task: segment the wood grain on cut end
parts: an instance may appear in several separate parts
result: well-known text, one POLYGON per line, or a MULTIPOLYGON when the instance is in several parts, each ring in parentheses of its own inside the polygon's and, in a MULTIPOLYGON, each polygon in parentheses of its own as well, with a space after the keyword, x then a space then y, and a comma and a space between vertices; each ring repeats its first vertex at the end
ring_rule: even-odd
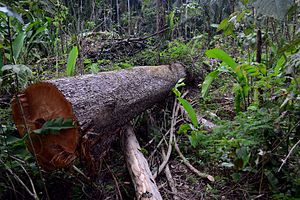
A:
POLYGON ((30 136, 33 144, 33 148, 28 139, 26 140, 26 144, 30 152, 34 154, 35 150, 37 160, 40 166, 49 171, 61 168, 68 167, 76 157, 76 148, 78 143, 79 135, 78 127, 69 129, 60 130, 59 134, 49 134, 39 135, 31 132, 34 130, 41 128, 46 121, 57 118, 72 119, 76 122, 76 118, 73 112, 72 105, 67 101, 62 93, 53 85, 49 83, 40 83, 29 86, 22 94, 18 94, 18 98, 15 97, 12 102, 13 118, 20 135, 22 138, 26 133, 24 122, 24 116, 30 132, 30 136), (23 107, 21 111, 20 105, 23 107))

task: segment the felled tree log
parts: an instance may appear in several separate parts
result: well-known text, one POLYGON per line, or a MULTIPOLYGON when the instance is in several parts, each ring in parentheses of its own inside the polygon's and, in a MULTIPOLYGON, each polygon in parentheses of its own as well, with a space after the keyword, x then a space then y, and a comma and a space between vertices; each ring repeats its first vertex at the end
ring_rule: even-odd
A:
MULTIPOLYGON (((179 64, 174 64, 170 65, 152 66, 136 67, 131 69, 100 73, 91 75, 87 75, 57 79, 31 85, 26 90, 19 94, 19 98, 14 98, 12 103, 13 117, 18 130, 21 136, 25 135, 24 117, 30 131, 41 128, 46 121, 62 117, 65 119, 70 118, 75 122, 76 128, 62 130, 57 134, 51 134, 39 135, 32 133, 30 134, 32 139, 37 159, 41 166, 48 170, 69 166, 78 154, 79 140, 81 147, 81 153, 83 157, 92 160, 96 157, 101 157, 106 148, 114 138, 118 137, 118 128, 124 125, 133 118, 154 104, 164 99, 171 89, 181 77, 185 77, 185 70, 183 66, 179 64)), ((29 151, 33 152, 33 148, 28 144, 29 151)))
POLYGON ((132 127, 128 125, 124 130, 123 139, 123 145, 124 151, 127 167, 131 176, 135 189, 136 195, 136 199, 143 200, 163 200, 160 194, 157 186, 151 172, 147 161, 141 151, 141 148, 137 140, 132 127))

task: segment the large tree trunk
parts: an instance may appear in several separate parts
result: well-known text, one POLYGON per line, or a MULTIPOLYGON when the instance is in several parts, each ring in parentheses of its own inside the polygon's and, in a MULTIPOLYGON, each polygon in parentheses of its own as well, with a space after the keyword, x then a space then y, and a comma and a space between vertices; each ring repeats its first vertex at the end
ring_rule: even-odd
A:
POLYGON ((147 161, 140 149, 141 148, 133 131, 132 127, 128 125, 125 129, 124 133, 123 144, 124 152, 128 170, 131 176, 135 189, 136 195, 136 199, 143 200, 163 200, 160 194, 157 186, 151 172, 147 161))
POLYGON ((185 77, 185 70, 183 66, 179 64, 174 64, 170 65, 152 66, 137 67, 130 69, 110 72, 106 72, 90 75, 57 79, 31 85, 12 102, 13 116, 20 135, 24 137, 26 130, 24 124, 24 120, 31 131, 42 127, 45 122, 51 119, 55 119, 61 117, 74 119, 77 128, 60 130, 59 134, 36 135, 32 133, 34 148, 28 145, 31 152, 35 150, 38 161, 46 169, 51 170, 62 167, 65 167, 72 163, 76 156, 76 150, 81 138, 81 152, 84 157, 88 157, 88 161, 95 160, 95 157, 101 157, 103 152, 113 139, 118 136, 118 128, 123 126, 134 117, 161 100, 165 97, 180 78, 185 77))

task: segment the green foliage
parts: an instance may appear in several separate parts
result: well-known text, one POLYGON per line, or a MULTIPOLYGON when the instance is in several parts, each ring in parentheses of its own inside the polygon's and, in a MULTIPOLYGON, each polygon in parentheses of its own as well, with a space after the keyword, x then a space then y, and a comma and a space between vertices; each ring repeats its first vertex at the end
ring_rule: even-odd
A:
POLYGON ((206 55, 210 58, 214 58, 218 59, 222 61, 228 65, 230 66, 233 71, 236 71, 237 65, 237 64, 233 59, 232 57, 231 57, 226 53, 222 50, 220 49, 215 49, 217 48, 209 50, 206 51, 206 55))
POLYGON ((16 18, 20 23, 24 23, 22 17, 17 13, 11 10, 6 6, 2 6, 1 8, 0 6, 0 12, 1 12, 7 15, 7 16, 16 18))
POLYGON ((19 89, 24 89, 27 85, 30 78, 31 80, 32 76, 32 71, 25 65, 5 65, 1 68, 0 73, 0 85, 3 88, 9 89, 15 82, 15 78, 17 78, 18 79, 19 89))
POLYGON ((160 56, 163 62, 170 62, 176 60, 189 63, 191 62, 192 49, 191 48, 189 45, 180 40, 175 40, 175 41, 168 43, 168 45, 167 49, 160 53, 160 56))
POLYGON ((198 122, 197 118, 196 113, 191 104, 186 100, 181 97, 181 94, 179 90, 177 89, 185 85, 183 81, 185 79, 180 79, 172 90, 176 96, 181 105, 182 105, 190 118, 193 125, 196 129, 198 126, 198 122))
POLYGON ((209 88, 215 78, 219 75, 220 71, 216 70, 212 72, 211 72, 206 76, 204 81, 202 85, 202 88, 201 92, 202 98, 205 98, 207 95, 209 91, 209 88))
POLYGON ((120 63, 116 63, 112 66, 114 66, 114 68, 118 68, 125 69, 133 67, 133 64, 132 64, 128 62, 118 62, 120 63))
MULTIPOLYGON (((223 65, 213 72, 212 72, 206 77, 204 82, 202 86, 202 97, 206 96, 208 92, 208 88, 209 88, 212 82, 220 73, 220 71, 226 72, 230 74, 236 81, 238 85, 234 88, 235 95, 236 99, 236 110, 239 111, 241 106, 241 100, 240 96, 241 96, 244 102, 245 107, 246 105, 246 101, 245 101, 248 95, 249 85, 248 80, 249 72, 247 75, 247 71, 245 67, 242 67, 245 65, 238 65, 233 59, 233 58, 223 51, 219 49, 214 49, 206 51, 206 55, 211 58, 215 58, 220 60, 224 62, 229 68, 223 65)), ((246 65, 249 66, 250 68, 250 65, 246 65)))
POLYGON ((44 134, 59 134, 59 131, 64 129, 68 129, 75 128, 75 126, 73 120, 71 119, 58 118, 56 119, 51 119, 45 122, 41 128, 33 131, 34 133, 43 135, 44 134))
MULTIPOLYGON (((167 1, 162 20, 169 29, 163 34, 155 34, 156 28, 157 11, 154 1, 91 1, 91 6, 87 6, 90 1, 6 1, 9 7, 1 4, 0 9, 0 80, 1 88, 0 101, 0 154, 2 174, 0 178, 0 199, 18 198, 29 199, 23 192, 24 188, 18 184, 6 169, 9 168, 29 186, 28 176, 32 178, 40 198, 46 199, 33 157, 26 150, 23 139, 17 137, 16 130, 10 115, 9 100, 12 95, 11 88, 16 86, 18 81, 21 90, 33 79, 32 73, 44 79, 56 78, 61 75, 75 75, 78 49, 74 49, 74 43, 80 50, 84 66, 77 66, 86 73, 94 73, 116 69, 125 69, 134 66, 167 64, 178 60, 186 66, 189 75, 196 70, 196 80, 202 82, 201 95, 206 101, 199 100, 202 104, 201 114, 211 118, 219 126, 208 134, 197 121, 196 111, 188 100, 183 98, 179 88, 185 84, 179 81, 173 90, 179 102, 187 113, 189 120, 180 125, 178 132, 188 139, 189 145, 184 148, 187 157, 196 164, 200 165, 204 170, 211 169, 219 175, 217 184, 207 186, 203 199, 219 199, 224 197, 216 196, 219 188, 226 198, 240 198, 235 190, 245 191, 243 198, 252 199, 263 193, 265 198, 284 199, 295 199, 300 196, 299 153, 296 148, 288 159, 279 173, 278 168, 291 148, 299 139, 299 82, 299 32, 297 24, 299 20, 299 5, 292 5, 292 1, 266 0, 250 0, 233 1, 229 0, 167 1), (259 29, 262 34, 262 48, 261 63, 256 63, 257 33, 259 29), (126 4, 132 3, 129 14, 126 4), (260 188, 252 186, 259 182, 260 188), (71 52, 67 56, 67 50, 72 48, 71 52), (25 172, 20 166, 25 166, 25 172), (130 38, 141 39, 136 41, 130 38)), ((58 134, 61 129, 74 128, 73 122, 61 119, 53 119, 44 123, 43 127, 35 134, 58 134)), ((46 174, 47 186, 62 185, 51 182, 51 174, 46 174)), ((76 184, 78 199, 82 199, 81 184, 76 184)), ((115 193, 115 188, 111 187, 106 190, 115 193)), ((63 179, 70 176, 60 172, 63 179)), ((158 135, 160 127, 154 131, 158 135)), ((185 140, 179 140, 183 146, 185 140)), ((55 190, 55 199, 59 195, 55 190)))
POLYGON ((19 57, 21 51, 24 44, 24 40, 26 36, 25 33, 26 32, 20 31, 17 35, 15 39, 12 44, 13 50, 13 56, 16 61, 19 57))
POLYGON ((74 76, 75 74, 76 61, 78 56, 78 47, 76 46, 74 46, 71 50, 69 54, 67 63, 66 74, 69 76, 74 76))
POLYGON ((186 100, 180 97, 178 97, 178 100, 180 103, 184 108, 188 114, 191 120, 194 127, 198 127, 198 122, 195 110, 193 108, 190 103, 186 100))

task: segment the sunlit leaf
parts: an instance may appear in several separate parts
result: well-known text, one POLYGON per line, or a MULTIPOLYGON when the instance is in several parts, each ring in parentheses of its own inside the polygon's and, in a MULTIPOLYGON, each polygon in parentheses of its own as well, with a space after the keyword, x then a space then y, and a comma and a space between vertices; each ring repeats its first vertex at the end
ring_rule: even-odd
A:
POLYGON ((178 99, 181 104, 184 108, 185 110, 188 114, 191 120, 194 127, 198 127, 198 122, 195 110, 193 108, 190 103, 186 100, 180 97, 178 97, 178 99))
POLYGON ((17 60, 22 49, 24 44, 24 40, 26 36, 25 32, 24 31, 20 31, 17 36, 13 42, 12 46, 13 48, 13 55, 15 60, 17 60))
POLYGON ((214 49, 208 50, 206 51, 206 55, 210 58, 215 58, 220 60, 224 62, 228 65, 234 70, 236 70, 237 66, 237 64, 232 57, 227 54, 227 53, 220 49, 216 48, 214 49))
POLYGON ((70 52, 68 57, 67 68, 66 72, 68 76, 73 76, 75 73, 75 68, 76 60, 78 56, 78 50, 77 46, 74 46, 70 52))
POLYGON ((207 96, 209 88, 213 80, 218 76, 220 72, 218 70, 214 70, 216 71, 211 72, 206 76, 204 81, 202 85, 202 88, 201 92, 202 98, 205 98, 207 96))

